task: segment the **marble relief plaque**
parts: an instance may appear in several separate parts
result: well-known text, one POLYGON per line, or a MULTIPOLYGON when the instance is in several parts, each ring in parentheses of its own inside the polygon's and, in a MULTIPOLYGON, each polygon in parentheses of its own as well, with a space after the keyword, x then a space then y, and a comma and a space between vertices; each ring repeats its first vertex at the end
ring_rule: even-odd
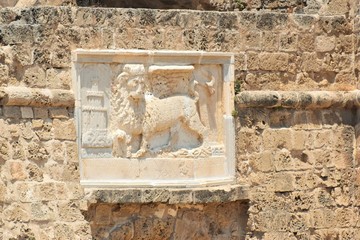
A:
POLYGON ((233 54, 219 53, 175 51, 109 50, 77 50, 73 52, 74 87, 76 91, 76 112, 82 184, 92 186, 134 186, 200 185, 232 181, 234 176, 234 128, 231 114, 233 109, 233 54))

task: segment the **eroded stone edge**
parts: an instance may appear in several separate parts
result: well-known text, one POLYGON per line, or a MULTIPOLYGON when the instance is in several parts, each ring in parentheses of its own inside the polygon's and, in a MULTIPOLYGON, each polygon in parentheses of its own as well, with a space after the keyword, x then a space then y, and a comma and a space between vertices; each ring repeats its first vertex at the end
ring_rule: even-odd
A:
POLYGON ((4 87, 0 89, 0 105, 11 106, 21 106, 44 107, 74 107, 75 101, 74 94, 72 90, 52 89, 29 88, 25 87, 4 87))
POLYGON ((92 188, 85 189, 85 198, 89 204, 100 203, 157 203, 180 204, 192 204, 218 202, 231 202, 241 200, 249 200, 248 192, 250 187, 243 185, 227 185, 225 186, 194 188, 140 188, 112 189, 90 189, 92 188))
POLYGON ((360 90, 355 90, 353 91, 244 91, 239 93, 235 98, 236 106, 240 108, 251 108, 255 107, 274 108, 284 108, 307 109, 321 109, 333 107, 342 108, 355 108, 360 107, 360 90))

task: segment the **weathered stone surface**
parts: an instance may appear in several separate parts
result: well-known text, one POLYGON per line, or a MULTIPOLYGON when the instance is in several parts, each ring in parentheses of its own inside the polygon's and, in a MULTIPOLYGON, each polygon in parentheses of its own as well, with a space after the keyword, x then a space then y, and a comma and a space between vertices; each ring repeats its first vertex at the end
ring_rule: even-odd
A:
MULTIPOLYGON (((7 8, 3 6, 15 6, 16 0, 0 1, 0 195, 0 238, 9 239, 227 239, 360 239, 359 216, 360 196, 358 107, 360 102, 357 86, 360 63, 358 2, 354 0, 262 1, 258 0, 230 1, 197 1, 204 9, 230 10, 230 12, 140 9, 45 7, 40 5, 75 5, 76 1, 20 1, 18 6, 35 5, 39 7, 7 8), (78 148, 74 135, 74 96, 71 79, 71 51, 77 48, 121 48, 226 51, 235 53, 235 78, 238 96, 237 111, 233 112, 236 123, 236 166, 237 182, 250 186, 244 194, 245 189, 193 189, 189 188, 102 190, 89 201, 79 181, 78 148), (247 203, 233 202, 234 199, 246 199, 247 203)), ((79 5, 111 5, 110 1, 78 1, 79 5)), ((112 1, 112 4, 133 4, 129 2, 112 1)), ((174 4, 183 7, 192 0, 174 4)), ((157 2, 143 1, 153 5, 157 2)))

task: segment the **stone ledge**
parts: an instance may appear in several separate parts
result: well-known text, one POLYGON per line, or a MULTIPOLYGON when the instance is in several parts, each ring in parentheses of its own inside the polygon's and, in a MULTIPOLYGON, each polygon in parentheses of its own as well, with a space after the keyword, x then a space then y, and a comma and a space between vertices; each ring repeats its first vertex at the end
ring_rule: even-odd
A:
POLYGON ((74 94, 71 90, 51 89, 30 88, 26 87, 4 87, 0 89, 0 105, 13 106, 21 106, 44 107, 74 107, 75 101, 74 94))
POLYGON ((153 203, 158 202, 172 204, 184 203, 185 204, 207 203, 216 202, 229 202, 248 199, 248 186, 240 185, 225 185, 227 186, 222 186, 198 188, 154 188, 140 189, 136 188, 122 189, 85 189, 86 199, 91 203, 153 203))
POLYGON ((268 108, 275 108, 280 107, 284 108, 307 109, 321 109, 333 107, 334 108, 355 108, 360 107, 360 92, 358 89, 353 91, 283 91, 247 91, 241 92, 235 97, 236 105, 240 108, 253 108, 257 107, 268 108))

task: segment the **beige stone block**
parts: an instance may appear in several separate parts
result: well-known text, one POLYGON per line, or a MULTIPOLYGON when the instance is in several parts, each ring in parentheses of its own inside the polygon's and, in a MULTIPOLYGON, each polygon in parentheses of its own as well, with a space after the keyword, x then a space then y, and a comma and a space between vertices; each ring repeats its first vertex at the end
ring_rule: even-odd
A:
POLYGON ((260 53, 259 56, 259 69, 262 70, 284 71, 286 71, 288 66, 289 60, 289 55, 286 53, 260 53))
POLYGON ((2 161, 6 161, 6 160, 10 159, 10 155, 11 147, 7 140, 3 138, 0 138, 0 160, 2 161))
POLYGON ((291 111, 283 110, 273 110, 269 112, 271 113, 270 114, 269 118, 270 122, 270 126, 273 128, 279 128, 288 127, 292 126, 293 117, 293 113, 291 111))
MULTIPOLYGON (((67 184, 67 188, 69 192, 70 198, 72 200, 79 200, 83 199, 84 195, 84 188, 79 184, 81 183, 75 182, 68 182, 67 184)), ((81 207, 80 208, 81 210, 81 207)))
POLYGON ((3 106, 3 113, 5 117, 10 118, 21 118, 21 114, 20 107, 14 106, 3 106))
POLYGON ((277 173, 273 175, 271 181, 271 185, 268 186, 268 189, 271 190, 278 192, 285 192, 294 191, 295 189, 295 178, 293 174, 292 173, 280 172, 282 173, 277 173))
POLYGON ((55 219, 55 215, 57 211, 57 210, 53 203, 49 202, 34 202, 36 203, 31 203, 30 207, 31 209, 31 220, 36 221, 54 221, 55 219))
POLYGON ((335 36, 327 37, 329 36, 317 36, 315 41, 316 45, 316 46, 315 50, 318 52, 329 52, 334 50, 335 49, 336 41, 335 36))
POLYGON ((241 35, 240 38, 241 43, 244 44, 246 50, 255 50, 260 49, 260 47, 261 33, 257 31, 250 31, 246 33, 241 35))
POLYGON ((72 83, 71 78, 70 69, 66 69, 65 67, 65 70, 61 69, 56 69, 53 68, 46 70, 47 87, 48 86, 49 88, 58 89, 70 89, 71 83, 72 83))
POLYGON ((38 128, 42 128, 44 124, 44 121, 40 119, 35 119, 33 120, 32 121, 32 128, 34 129, 38 128))
POLYGON ((68 110, 65 108, 50 108, 49 111, 49 116, 50 118, 67 119, 69 118, 68 110))
MULTIPOLYGON (((58 205, 59 215, 60 219, 65 222, 73 222, 80 221, 84 219, 84 217, 81 212, 79 208, 79 204, 76 202, 60 202, 58 205)), ((109 216, 111 216, 111 212, 109 212, 109 216)), ((96 217, 98 214, 98 212, 96 212, 96 217)))
POLYGON ((316 72, 320 71, 321 65, 321 60, 316 57, 318 56, 314 53, 306 53, 306 52, 302 54, 302 65, 301 67, 303 71, 310 72, 316 72))
POLYGON ((272 151, 264 151, 260 153, 255 153, 249 156, 249 159, 250 165, 255 171, 268 172, 272 171, 274 170, 273 161, 272 151))
POLYGON ((61 239, 76 239, 75 236, 75 234, 73 228, 72 229, 71 224, 63 223, 56 223, 54 229, 54 236, 58 237, 61 236, 60 240, 61 239))
POLYGON ((35 130, 36 134, 39 138, 41 140, 49 140, 53 138, 53 131, 52 126, 53 126, 51 121, 50 120, 46 120, 48 121, 45 121, 42 127, 42 128, 35 130))
POLYGON ((67 161, 70 162, 77 162, 79 161, 78 152, 78 148, 76 143, 74 142, 65 142, 65 156, 67 161))
POLYGON ((32 123, 28 121, 26 122, 25 123, 20 125, 21 131, 21 135, 24 139, 29 140, 35 137, 35 134, 32 128, 32 123))
POLYGON ((22 81, 25 82, 27 86, 36 88, 37 87, 41 88, 46 86, 46 83, 45 72, 42 68, 38 66, 33 66, 35 67, 31 67, 25 70, 24 77, 23 75, 22 81))
POLYGON ((344 228, 355 227, 357 222, 358 222, 359 216, 359 212, 354 208, 337 208, 335 211, 335 219, 334 223, 335 223, 337 227, 344 228))
POLYGON ((296 189, 299 190, 306 190, 313 189, 317 187, 322 183, 322 179, 313 171, 304 171, 297 173, 293 173, 293 176, 296 180, 296 189))
POLYGON ((246 62, 247 70, 258 70, 259 68, 259 54, 256 52, 247 52, 246 58, 246 62))
POLYGON ((292 145, 291 138, 291 132, 292 130, 285 128, 281 128, 277 129, 265 129, 263 132, 263 138, 264 148, 267 149, 277 149, 275 148, 283 149, 281 148, 291 149, 292 145))
POLYGON ((21 113, 21 117, 24 118, 34 118, 34 116, 33 109, 30 107, 20 107, 21 113))
POLYGON ((336 206, 336 203, 333 196, 332 196, 331 192, 330 192, 325 189, 321 188, 318 188, 313 191, 314 202, 312 207, 315 208, 321 208, 328 207, 330 208, 336 206))
POLYGON ((335 213, 332 209, 326 208, 320 208, 322 209, 317 209, 310 212, 311 218, 312 227, 314 227, 318 229, 321 228, 334 228, 336 225, 336 221, 334 221, 335 217, 335 213))
POLYGON ((29 204, 21 203, 12 203, 12 204, 5 207, 3 213, 4 219, 8 220, 6 221, 23 222, 29 222, 30 218, 30 208, 29 204))
POLYGON ((331 16, 332 15, 343 15, 348 14, 351 9, 352 5, 352 1, 350 0, 332 0, 323 6, 323 8, 319 11, 321 15, 327 15, 331 16))
POLYGON ((262 31, 261 42, 261 49, 267 51, 274 51, 278 50, 279 46, 279 34, 278 34, 274 32, 264 31, 263 33, 262 31))
POLYGON ((28 176, 30 180, 39 182, 43 180, 43 171, 42 169, 38 167, 38 165, 31 163, 29 163, 26 167, 26 169, 28 176))
POLYGON ((55 139, 66 140, 74 140, 76 139, 76 135, 75 124, 73 120, 73 119, 68 120, 64 120, 54 119, 53 124, 54 131, 54 135, 55 139))
POLYGON ((298 42, 298 35, 290 32, 291 33, 287 33, 281 34, 280 39, 280 50, 290 52, 296 51, 297 50, 298 42))
POLYGON ((315 49, 315 38, 314 34, 313 34, 303 33, 305 34, 300 34, 298 38, 298 44, 299 50, 303 51, 304 52, 313 52, 315 49))
POLYGON ((47 151, 50 153, 51 157, 54 161, 62 162, 65 161, 65 147, 63 143, 61 141, 57 140, 54 140, 47 142, 46 146, 45 146, 47 151))
POLYGON ((305 145, 306 143, 309 139, 309 132, 307 131, 298 130, 296 131, 292 131, 292 147, 291 149, 295 150, 299 150, 300 151, 305 149, 305 145))
POLYGON ((46 108, 33 108, 35 118, 41 118, 43 119, 48 118, 48 109, 46 108))
MULTIPOLYGON (((7 197, 7 193, 8 189, 6 185, 1 181, 0 182, 0 202, 4 202, 5 201, 7 197)), ((1 222, 0 220, 0 224, 1 226, 1 222)))
POLYGON ((247 130, 240 130, 237 134, 238 138, 237 143, 237 149, 238 153, 250 153, 256 152, 260 150, 263 144, 263 139, 262 141, 261 135, 257 134, 256 133, 255 131, 246 129, 247 130))
POLYGON ((33 192, 34 197, 33 200, 44 201, 64 200, 68 199, 68 194, 65 183, 56 182, 45 182, 43 183, 38 183, 34 185, 34 189, 33 192))
POLYGON ((20 180, 24 180, 27 178, 27 174, 25 170, 25 166, 24 162, 20 161, 22 162, 16 161, 17 162, 12 161, 11 162, 7 162, 9 169, 10 175, 10 179, 13 180, 19 181, 20 180))

